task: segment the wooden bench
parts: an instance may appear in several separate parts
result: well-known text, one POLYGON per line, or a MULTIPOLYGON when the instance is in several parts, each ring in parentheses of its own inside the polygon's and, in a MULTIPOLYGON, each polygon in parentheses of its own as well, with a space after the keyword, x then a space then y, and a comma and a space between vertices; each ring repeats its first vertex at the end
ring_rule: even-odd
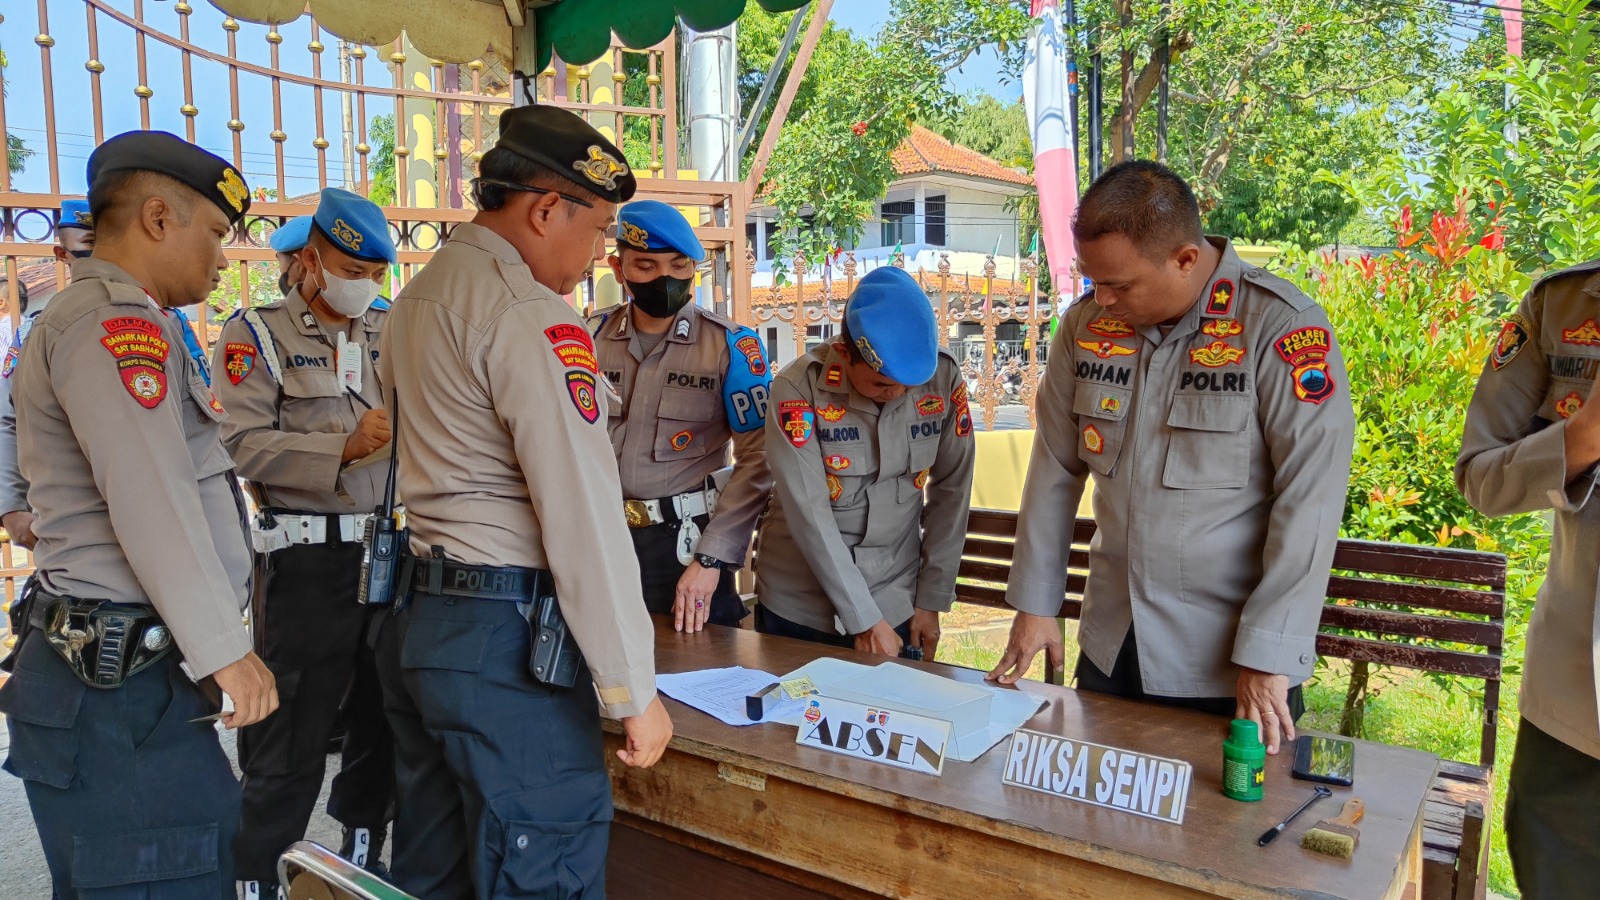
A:
MULTIPOLYGON (((1423 900, 1468 900, 1483 897, 1486 889, 1488 824, 1501 678, 1507 560, 1501 554, 1342 539, 1337 549, 1317 642, 1320 656, 1444 674, 1483 681, 1480 753, 1478 763, 1442 762, 1425 810, 1423 900), (1440 611, 1470 617, 1441 616, 1440 611)), ((974 509, 971 513, 956 593, 958 602, 1005 609, 1004 595, 1013 553, 1017 513, 974 509)), ((1079 619, 1096 522, 1080 517, 1076 526, 1061 617, 1079 619)), ((1064 673, 1050 671, 1047 679, 1062 684, 1064 673)))

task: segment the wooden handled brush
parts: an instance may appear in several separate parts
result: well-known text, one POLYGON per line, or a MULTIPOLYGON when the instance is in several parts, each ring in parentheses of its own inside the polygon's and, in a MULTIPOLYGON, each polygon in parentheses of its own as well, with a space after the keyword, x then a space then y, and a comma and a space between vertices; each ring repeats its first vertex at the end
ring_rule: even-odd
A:
POLYGON ((1333 819, 1319 821, 1302 836, 1301 846, 1307 850, 1341 859, 1350 859, 1359 843, 1360 831, 1354 826, 1362 819, 1365 809, 1364 802, 1356 797, 1344 803, 1340 816, 1333 819))

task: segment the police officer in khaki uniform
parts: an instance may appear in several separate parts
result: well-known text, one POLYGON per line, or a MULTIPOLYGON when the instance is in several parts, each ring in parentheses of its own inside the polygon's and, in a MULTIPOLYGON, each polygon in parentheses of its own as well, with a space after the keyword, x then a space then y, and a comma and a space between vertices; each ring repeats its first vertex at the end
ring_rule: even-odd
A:
POLYGON ((699 631, 706 624, 737 625, 746 614, 732 575, 743 564, 757 518, 766 506, 771 487, 763 437, 770 377, 763 345, 755 332, 692 304, 696 264, 705 258, 704 248, 681 213, 663 202, 647 200, 630 203, 619 211, 616 251, 607 261, 631 298, 628 304, 590 317, 599 365, 622 399, 607 421, 622 480, 626 517, 639 561, 646 606, 652 614, 672 614, 678 630, 699 631), (728 465, 730 444, 736 463, 720 486, 713 476, 728 465))
POLYGON ((603 757, 600 715, 620 719, 627 738, 618 758, 630 766, 654 765, 672 735, 671 721, 655 692, 653 626, 642 604, 638 569, 628 557, 620 480, 603 420, 607 389, 582 319, 562 297, 575 289, 601 255, 619 203, 632 197, 637 182, 618 149, 579 117, 554 107, 525 105, 501 114, 499 142, 481 160, 475 191, 479 210, 398 295, 381 340, 410 536, 412 581, 380 635, 380 670, 397 747, 398 809, 394 830, 393 878, 408 893, 426 898, 603 897, 612 795, 603 757), (551 597, 583 659, 573 667, 544 651, 561 643, 551 597), (530 640, 530 615, 542 639, 530 640))
MULTIPOLYGON (((0 522, 15 543, 31 550, 36 542, 33 527, 35 516, 26 504, 27 482, 22 478, 17 462, 17 441, 14 409, 11 396, 12 380, 23 345, 37 319, 47 307, 48 297, 31 302, 24 283, 19 282, 20 313, 15 333, 0 365, 0 522)), ((58 212, 56 227, 57 244, 53 249, 55 257, 63 263, 70 279, 74 263, 91 256, 94 245, 93 219, 86 200, 70 199, 62 202, 58 212)))
POLYGON ((862 278, 846 307, 842 340, 816 348, 784 369, 774 382, 767 433, 768 460, 774 475, 773 504, 762 526, 756 570, 758 602, 755 625, 761 632, 860 649, 882 655, 933 659, 939 637, 939 614, 950 609, 967 524, 974 459, 973 427, 965 383, 954 357, 940 348, 931 302, 915 281, 900 268, 882 267, 862 278))
POLYGON ((28 627, 0 696, 11 739, 6 769, 24 780, 57 898, 109 895, 234 898, 230 844, 239 811, 239 788, 209 720, 195 721, 217 710, 178 665, 233 698, 228 727, 249 726, 278 706, 272 675, 252 652, 242 616, 250 570, 242 497, 219 435, 226 414, 184 348, 180 322, 163 310, 204 300, 228 264, 218 245, 249 208, 249 192, 237 169, 168 133, 132 131, 103 143, 88 160, 89 198, 99 235, 93 258, 76 262, 73 284, 56 296, 34 330, 16 379, 21 463, 38 520, 38 591, 28 598, 28 627))
POLYGON ((345 826, 341 854, 360 865, 377 867, 393 792, 393 750, 366 630, 373 608, 358 604, 363 530, 384 495, 386 465, 352 466, 389 443, 390 429, 378 367, 378 342, 388 305, 376 298, 396 254, 383 213, 375 204, 346 190, 326 188, 298 256, 304 276, 282 300, 236 313, 225 325, 216 351, 217 393, 230 414, 223 428, 225 444, 260 504, 254 535, 261 580, 253 632, 258 652, 277 677, 282 706, 278 714, 240 733, 244 812, 236 845, 237 872, 248 898, 274 894, 277 857, 304 834, 323 783, 329 737, 344 701, 342 763, 328 802, 329 813, 345 826))
POLYGON ((1226 239, 1203 237, 1195 197, 1179 176, 1157 163, 1139 161, 1112 167, 1086 191, 1073 226, 1081 266, 1096 289, 1065 312, 1038 400, 1039 425, 1025 488, 1007 600, 1017 610, 1006 655, 991 675, 1012 684, 1044 647, 1058 666, 1064 650, 1057 615, 1064 593, 1073 525, 1086 478, 1094 476, 1093 510, 1098 523, 1080 627, 1077 687, 1256 720, 1272 754, 1303 709, 1299 686, 1313 671, 1316 633, 1343 511, 1355 423, 1342 357, 1324 311, 1289 282, 1243 264, 1226 239))
POLYGON ((1546 276, 1534 285, 1515 314, 1505 321, 1478 383, 1468 414, 1456 475, 1458 486, 1471 506, 1492 517, 1553 508, 1554 527, 1548 576, 1539 592, 1529 629, 1520 699, 1521 720, 1510 773, 1505 818, 1508 843, 1521 896, 1534 900, 1593 896, 1594 873, 1600 866, 1600 845, 1595 838, 1595 810, 1600 807, 1600 677, 1595 663, 1600 631, 1600 502, 1594 497, 1600 449, 1600 259, 1546 276))

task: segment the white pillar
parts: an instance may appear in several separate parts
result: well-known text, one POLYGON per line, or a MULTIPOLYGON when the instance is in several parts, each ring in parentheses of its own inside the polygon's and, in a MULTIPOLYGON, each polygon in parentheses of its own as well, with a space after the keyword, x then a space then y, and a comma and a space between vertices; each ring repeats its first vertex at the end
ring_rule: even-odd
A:
POLYGON ((690 163, 697 169, 701 180, 738 181, 738 167, 735 155, 738 140, 735 33, 735 25, 730 25, 725 28, 709 32, 686 31, 686 67, 684 75, 687 82, 690 163))

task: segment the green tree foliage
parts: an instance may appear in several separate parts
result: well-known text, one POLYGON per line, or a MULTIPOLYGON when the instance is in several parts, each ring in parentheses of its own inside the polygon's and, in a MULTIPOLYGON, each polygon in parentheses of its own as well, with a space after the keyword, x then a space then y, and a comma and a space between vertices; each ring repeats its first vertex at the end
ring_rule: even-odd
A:
POLYGON ((1563 267, 1600 256, 1600 102, 1594 88, 1600 81, 1600 23, 1581 0, 1555 0, 1527 14, 1525 57, 1517 60, 1501 54, 1502 64, 1476 72, 1437 95, 1423 113, 1418 145, 1393 154, 1384 169, 1366 179, 1347 179, 1346 184, 1363 203, 1373 208, 1396 209, 1421 187, 1419 205, 1439 205, 1456 192, 1466 190, 1470 201, 1491 215, 1512 259, 1526 272, 1563 267), (1503 108, 1507 85, 1516 103, 1509 113, 1503 108))
POLYGON ((1089 3, 1086 20, 1101 23, 1101 49, 1106 64, 1107 159, 1121 159, 1119 58, 1124 46, 1132 50, 1136 71, 1131 101, 1135 114, 1135 149, 1140 156, 1154 155, 1157 74, 1154 43, 1163 24, 1170 29, 1174 57, 1169 132, 1169 162, 1195 185, 1209 227, 1245 240, 1278 242, 1307 247, 1333 241, 1358 208, 1347 196, 1316 179, 1317 172, 1362 172, 1402 138, 1393 106, 1458 66, 1445 26, 1454 8, 1443 2, 1381 4, 1354 0, 1310 4, 1301 0, 1243 0, 1219 4, 1205 0, 1177 0, 1165 21, 1155 0, 1136 2, 1133 29, 1117 29, 1112 1, 1089 3))
POLYGON ((368 127, 368 142, 372 147, 368 168, 369 186, 369 199, 381 206, 390 206, 395 203, 397 195, 395 156, 395 124, 393 114, 375 116, 368 127))
MULTIPOLYGON (((15 175, 23 170, 27 158, 32 155, 32 151, 28 150, 20 137, 7 132, 5 139, 7 154, 7 164, 10 172, 15 175)), ((9 63, 4 51, 0 49, 0 69, 7 67, 9 63)))
MULTIPOLYGON (((945 84, 945 75, 990 43, 1009 54, 1028 26, 1025 7, 978 0, 894 0, 890 20, 871 46, 837 29, 827 28, 766 174, 764 200, 779 209, 780 235, 774 255, 785 258, 798 250, 813 262, 855 242, 893 178, 892 151, 905 139, 914 121, 944 121, 956 102, 945 84)), ((767 16, 753 11, 745 16, 741 42, 741 89, 751 103, 778 48, 788 18, 767 16)))

